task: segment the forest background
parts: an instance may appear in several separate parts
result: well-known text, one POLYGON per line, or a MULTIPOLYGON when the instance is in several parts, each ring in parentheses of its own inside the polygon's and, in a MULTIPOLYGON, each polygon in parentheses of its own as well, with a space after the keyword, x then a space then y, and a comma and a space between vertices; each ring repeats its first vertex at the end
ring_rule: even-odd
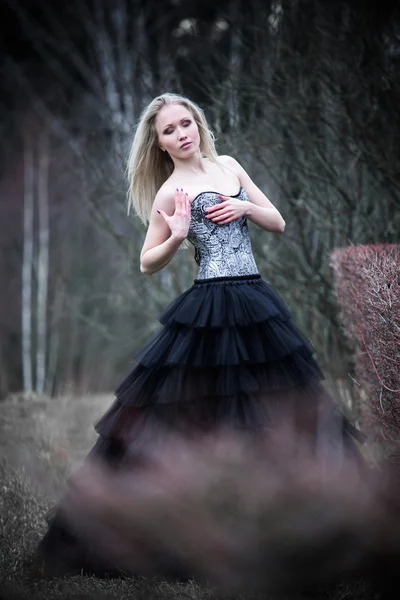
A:
POLYGON ((354 383, 353 358, 339 317, 330 258, 332 250, 351 245, 398 242, 400 226, 400 182, 399 99, 400 29, 396 2, 351 2, 324 0, 227 0, 213 1, 157 0, 74 0, 65 4, 42 0, 32 3, 20 0, 2 5, 2 25, 0 237, 0 398, 20 390, 49 395, 112 391, 133 364, 133 354, 158 326, 157 316, 167 303, 191 284, 196 271, 192 250, 181 250, 167 269, 149 278, 139 272, 139 254, 146 230, 135 216, 126 217, 126 159, 136 122, 145 104, 160 92, 171 91, 185 94, 203 107, 217 138, 218 152, 236 157, 281 212, 287 224, 283 237, 252 227, 253 248, 262 275, 286 300, 297 324, 312 339, 319 360, 341 399, 350 402, 354 383))
MULTIPOLYGON (((146 231, 136 216, 126 216, 126 159, 141 109, 155 96, 166 91, 182 93, 201 104, 216 135, 219 153, 235 156, 281 212, 287 224, 284 235, 269 234, 250 224, 254 251, 261 274, 284 297, 298 326, 311 338, 335 397, 368 436, 362 452, 370 459, 396 458, 380 462, 382 468, 399 465, 400 315, 399 239, 400 223, 400 14, 396 0, 109 0, 0 0, 0 401, 0 588, 30 599, 99 598, 219 599, 204 587, 117 581, 102 581, 85 577, 48 581, 30 563, 46 527, 45 514, 65 490, 66 478, 80 466, 96 438, 93 425, 112 402, 112 392, 133 365, 133 354, 158 327, 157 317, 167 303, 191 285, 196 272, 192 248, 180 250, 167 268, 149 278, 139 272, 139 255, 146 231)), ((398 587, 399 489, 378 485, 370 507, 355 480, 321 480, 322 490, 309 489, 307 477, 318 465, 300 463, 294 471, 301 479, 287 478, 293 504, 282 502, 288 487, 269 504, 268 489, 256 487, 265 480, 242 452, 233 451, 232 488, 244 491, 246 498, 263 498, 248 519, 229 483, 219 490, 235 518, 229 533, 237 542, 238 520, 258 524, 264 509, 278 524, 275 550, 293 517, 306 526, 292 529, 291 545, 305 549, 312 540, 316 562, 304 576, 315 580, 336 570, 340 576, 362 563, 368 586, 372 566, 383 564, 378 597, 374 587, 367 596, 363 581, 350 590, 341 585, 329 599, 392 598, 393 581, 398 587), (315 520, 314 506, 321 506, 319 522, 315 520), (337 511, 334 497, 344 510, 337 511)), ((178 448, 179 456, 188 456, 189 475, 181 491, 202 502, 182 502, 193 508, 170 536, 168 526, 178 514, 176 474, 182 464, 168 447, 162 457, 173 471, 164 492, 171 492, 170 516, 157 528, 147 512, 147 535, 163 536, 166 544, 173 540, 195 557, 198 547, 205 549, 204 567, 243 578, 248 589, 265 571, 281 585, 295 579, 292 567, 264 569, 272 555, 268 527, 252 530, 266 535, 265 563, 258 561, 260 540, 253 536, 250 547, 257 550, 257 561, 233 554, 232 572, 214 557, 214 495, 203 473, 226 474, 225 461, 215 459, 215 449, 178 448), (196 525, 207 523, 199 538, 196 525)))

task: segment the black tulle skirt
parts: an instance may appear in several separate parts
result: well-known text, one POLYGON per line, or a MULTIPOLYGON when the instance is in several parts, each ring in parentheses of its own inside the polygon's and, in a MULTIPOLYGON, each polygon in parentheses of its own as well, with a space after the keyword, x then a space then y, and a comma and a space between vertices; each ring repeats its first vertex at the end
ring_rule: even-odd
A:
MULTIPOLYGON (((158 439, 161 431, 208 431, 220 426, 231 427, 257 434, 274 427, 282 416, 290 414, 317 444, 321 444, 321 431, 329 432, 330 440, 333 429, 347 452, 358 452, 354 440, 362 441, 362 436, 339 411, 322 385, 323 374, 313 356, 314 349, 309 340, 297 329, 285 304, 275 291, 258 274, 253 276, 196 280, 190 288, 171 303, 160 316, 161 330, 135 355, 136 365, 117 388, 115 401, 95 426, 99 438, 88 455, 116 468, 134 465, 158 439)), ((103 567, 93 568, 89 551, 79 543, 79 533, 72 534, 64 525, 60 516, 56 514, 40 547, 41 554, 48 562, 62 566, 61 571, 79 571, 87 566, 89 571, 100 573, 103 567)))

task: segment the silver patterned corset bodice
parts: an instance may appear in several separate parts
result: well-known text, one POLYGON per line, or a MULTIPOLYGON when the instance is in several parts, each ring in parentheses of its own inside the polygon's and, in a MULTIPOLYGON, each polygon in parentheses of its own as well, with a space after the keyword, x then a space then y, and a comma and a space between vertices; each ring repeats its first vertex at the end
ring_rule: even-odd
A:
MULTIPOLYGON (((217 192, 206 192, 200 193, 193 201, 191 207, 191 221, 187 238, 195 246, 195 260, 199 265, 197 279, 207 279, 217 277, 228 277, 258 274, 258 270, 253 256, 247 222, 245 216, 221 226, 205 218, 207 208, 221 202, 217 192)), ((231 196, 243 201, 249 199, 242 187, 240 191, 236 196, 231 196)))

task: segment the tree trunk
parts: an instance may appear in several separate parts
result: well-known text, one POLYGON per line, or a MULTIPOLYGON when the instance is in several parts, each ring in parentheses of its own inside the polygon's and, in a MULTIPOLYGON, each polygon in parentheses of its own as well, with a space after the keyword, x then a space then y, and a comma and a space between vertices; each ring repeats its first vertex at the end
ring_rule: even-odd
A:
POLYGON ((24 137, 24 209, 23 232, 23 247, 22 280, 21 290, 22 296, 22 312, 21 316, 22 326, 22 354, 23 376, 23 389, 25 393, 32 392, 33 388, 32 371, 32 277, 33 255, 34 215, 34 175, 33 152, 31 137, 28 132, 24 137))
POLYGON ((43 129, 39 139, 38 174, 38 204, 39 226, 39 243, 37 263, 38 282, 37 285, 37 334, 36 357, 36 391, 40 394, 44 393, 46 370, 46 360, 47 320, 48 283, 49 265, 49 212, 48 201, 49 137, 47 129, 43 129))

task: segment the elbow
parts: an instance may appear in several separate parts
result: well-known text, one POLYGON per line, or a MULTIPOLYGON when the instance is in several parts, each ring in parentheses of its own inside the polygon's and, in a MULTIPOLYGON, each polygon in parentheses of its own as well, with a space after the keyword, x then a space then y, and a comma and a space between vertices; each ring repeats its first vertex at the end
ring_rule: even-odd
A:
POLYGON ((140 257, 140 272, 145 275, 151 275, 153 272, 146 263, 147 262, 143 260, 144 258, 145 253, 143 252, 140 257))
POLYGON ((142 274, 147 275, 151 275, 152 273, 152 271, 146 267, 146 266, 142 264, 144 263, 140 263, 140 270, 142 274))
POLYGON ((280 234, 284 232, 286 224, 285 221, 282 216, 278 210, 274 209, 271 231, 275 233, 280 233, 280 234))
POLYGON ((280 217, 277 223, 276 230, 274 230, 278 233, 283 233, 285 229, 286 224, 283 218, 281 217, 280 217))

